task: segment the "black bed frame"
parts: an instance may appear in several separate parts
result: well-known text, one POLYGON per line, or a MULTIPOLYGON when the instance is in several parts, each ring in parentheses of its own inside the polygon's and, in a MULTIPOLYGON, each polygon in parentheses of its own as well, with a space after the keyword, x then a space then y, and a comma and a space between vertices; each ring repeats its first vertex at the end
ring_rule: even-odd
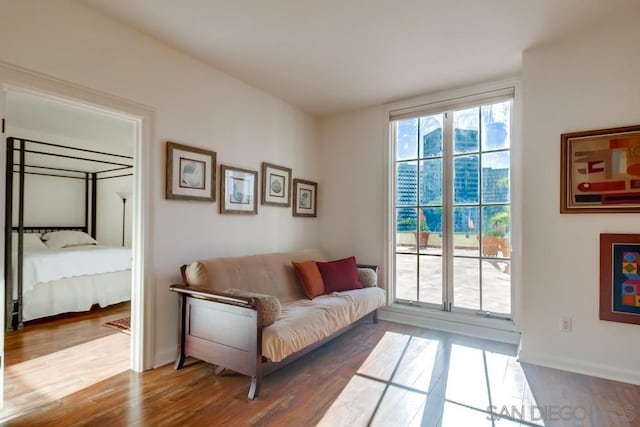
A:
POLYGON ((98 180, 132 176, 132 163, 133 157, 15 137, 8 137, 6 149, 5 231, 5 328, 15 330, 23 328, 22 307, 24 233, 43 233, 62 230, 75 230, 85 232, 96 238, 97 210, 97 184, 98 180), (64 225, 60 226, 24 226, 24 216, 25 175, 35 175, 85 180, 84 224, 77 226, 64 225), (70 169, 31 164, 26 161, 26 155, 73 159, 87 166, 96 164, 109 165, 104 169, 99 170, 83 169, 70 169), (12 234, 13 230, 18 232, 17 259, 17 283, 13 283, 12 266, 12 234), (13 195, 15 183, 13 178, 17 173, 18 203, 17 227, 13 225, 13 195), (17 287, 18 300, 13 300, 13 287, 17 287))

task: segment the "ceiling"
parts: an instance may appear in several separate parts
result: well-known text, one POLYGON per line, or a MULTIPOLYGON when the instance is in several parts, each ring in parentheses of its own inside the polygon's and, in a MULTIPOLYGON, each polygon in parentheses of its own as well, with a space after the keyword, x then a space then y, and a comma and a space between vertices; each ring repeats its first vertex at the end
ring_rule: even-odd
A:
MULTIPOLYGON (((19 91, 7 91, 6 117, 7 136, 31 139, 44 142, 123 155, 132 156, 135 139, 135 123, 131 120, 106 112, 43 95, 19 91)), ((92 155, 67 152, 67 154, 84 157, 92 157, 92 155)), ((39 147, 37 149, 49 152, 54 152, 58 150, 39 147)), ((65 167, 75 167, 71 159, 65 167)), ((41 163, 39 157, 37 162, 30 159, 31 163, 41 163)), ((98 170, 100 165, 94 165, 98 170)), ((107 157, 105 160, 114 160, 107 157)))
POLYGON ((640 4, 637 0, 303 0, 79 0, 84 4, 192 55, 237 78, 277 96, 310 113, 323 116, 421 94, 515 74, 520 70, 522 51, 575 30, 604 15, 617 13, 640 4))

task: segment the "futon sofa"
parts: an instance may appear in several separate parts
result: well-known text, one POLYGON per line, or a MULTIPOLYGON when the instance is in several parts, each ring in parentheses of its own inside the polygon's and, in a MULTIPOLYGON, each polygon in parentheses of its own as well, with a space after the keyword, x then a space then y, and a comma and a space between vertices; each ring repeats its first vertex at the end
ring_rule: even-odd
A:
POLYGON ((372 321, 377 323, 377 309, 386 303, 385 291, 377 287, 377 267, 357 265, 357 276, 363 288, 336 292, 330 292, 309 298, 292 264, 313 261, 326 261, 326 255, 321 250, 301 250, 297 251, 228 258, 220 258, 201 260, 181 267, 183 284, 169 287, 180 296, 179 350, 175 368, 182 369, 186 356, 192 357, 217 365, 216 375, 227 369, 252 377, 248 396, 251 400, 258 396, 263 376, 298 358, 351 328, 355 322, 372 313, 372 321))

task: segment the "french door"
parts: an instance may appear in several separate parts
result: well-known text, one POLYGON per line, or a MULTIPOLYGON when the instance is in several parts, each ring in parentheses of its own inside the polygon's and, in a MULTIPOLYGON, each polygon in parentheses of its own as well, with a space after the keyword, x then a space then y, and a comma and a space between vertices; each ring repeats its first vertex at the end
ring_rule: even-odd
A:
POLYGON ((393 167, 395 180, 393 214, 395 261, 394 302, 452 311, 475 313, 510 319, 512 310, 511 267, 510 172, 511 122, 511 98, 455 108, 397 119, 390 122, 394 155, 393 167))

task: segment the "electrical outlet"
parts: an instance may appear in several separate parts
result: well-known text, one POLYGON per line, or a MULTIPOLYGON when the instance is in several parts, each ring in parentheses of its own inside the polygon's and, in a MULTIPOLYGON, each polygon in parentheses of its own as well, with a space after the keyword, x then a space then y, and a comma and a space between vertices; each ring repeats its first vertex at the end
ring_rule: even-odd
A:
POLYGON ((572 330, 572 318, 568 316, 562 316, 560 320, 560 330, 564 332, 571 332, 572 330))

